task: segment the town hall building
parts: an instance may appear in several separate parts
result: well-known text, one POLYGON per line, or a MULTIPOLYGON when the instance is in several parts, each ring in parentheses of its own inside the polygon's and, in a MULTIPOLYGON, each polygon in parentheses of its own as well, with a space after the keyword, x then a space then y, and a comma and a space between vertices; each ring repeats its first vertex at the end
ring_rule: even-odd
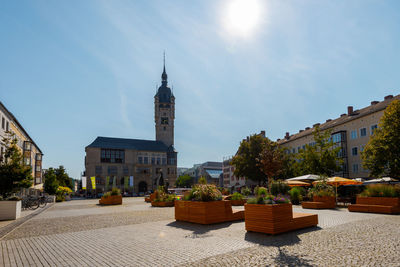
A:
POLYGON ((162 77, 162 83, 154 97, 155 123, 156 140, 127 139, 123 138, 98 137, 89 145, 85 149, 86 154, 85 161, 85 174, 88 192, 99 193, 110 191, 112 187, 117 187, 121 189, 121 192, 134 193, 144 193, 150 190, 155 190, 158 185, 174 185, 177 177, 177 154, 174 145, 175 98, 171 90, 168 86, 168 79, 165 67, 165 59, 162 77), (95 180, 95 190, 92 185, 92 180, 95 180))

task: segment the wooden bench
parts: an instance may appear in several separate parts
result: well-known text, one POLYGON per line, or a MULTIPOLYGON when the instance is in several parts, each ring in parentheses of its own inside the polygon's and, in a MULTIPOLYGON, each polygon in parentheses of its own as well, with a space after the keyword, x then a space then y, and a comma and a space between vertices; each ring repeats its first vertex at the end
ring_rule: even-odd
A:
POLYGON ((348 210, 351 212, 367 212, 374 213, 395 214, 400 214, 400 199, 398 198, 375 197, 357 197, 356 204, 348 205, 348 210))
POLYGON ((240 220, 244 220, 244 211, 237 210, 233 210, 230 201, 213 201, 209 202, 191 201, 175 201, 175 219, 178 221, 183 221, 196 223, 203 224, 210 224, 231 221, 240 220))
POLYGON ((314 196, 313 199, 313 201, 307 202, 302 202, 302 208, 311 209, 334 209, 336 205, 334 197, 327 197, 329 196, 322 197, 314 196))
POLYGON ((292 213, 292 204, 271 205, 245 204, 245 227, 247 231, 258 232, 270 234, 278 234, 303 228, 315 226, 318 224, 318 215, 305 213, 292 213))

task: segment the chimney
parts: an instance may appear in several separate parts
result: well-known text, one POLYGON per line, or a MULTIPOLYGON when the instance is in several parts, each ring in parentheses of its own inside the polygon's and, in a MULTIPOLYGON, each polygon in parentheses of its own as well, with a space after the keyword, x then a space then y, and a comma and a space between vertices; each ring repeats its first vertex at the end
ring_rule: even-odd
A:
POLYGON ((305 130, 300 129, 302 130, 299 130, 299 133, 303 132, 305 130))
POLYGON ((289 139, 290 135, 289 136, 289 132, 286 132, 285 138, 288 139, 289 139))
POLYGON ((278 142, 282 139, 278 138, 277 141, 278 142))
POLYGON ((260 134, 264 137, 265 137, 265 130, 262 130, 260 134))
POLYGON ((345 112, 344 114, 341 114, 340 117, 342 117, 346 116, 345 112))
POLYGON ((248 143, 249 141, 249 137, 248 135, 246 139, 247 141, 248 143))
POLYGON ((388 100, 393 98, 393 95, 388 95, 384 97, 384 100, 388 100))
POLYGON ((320 126, 320 123, 317 123, 312 126, 314 127, 320 126))
POLYGON ((375 105, 379 103, 379 101, 373 101, 372 100, 371 105, 375 105))
POLYGON ((309 130, 310 128, 311 127, 306 127, 305 130, 309 130))
POLYGON ((349 114, 350 116, 353 112, 353 106, 348 106, 347 109, 348 116, 349 114))
POLYGON ((328 122, 333 121, 331 119, 327 119, 326 122, 328 122))

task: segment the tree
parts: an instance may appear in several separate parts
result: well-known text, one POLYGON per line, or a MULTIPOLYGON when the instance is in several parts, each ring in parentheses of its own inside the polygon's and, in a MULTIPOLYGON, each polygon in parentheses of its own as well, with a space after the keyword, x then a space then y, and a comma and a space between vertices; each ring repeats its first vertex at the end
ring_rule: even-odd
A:
POLYGON ((279 174, 283 172, 284 155, 284 151, 277 143, 266 138, 263 149, 260 154, 257 160, 259 164, 258 165, 263 173, 267 176, 268 181, 268 185, 270 185, 274 177, 279 174))
POLYGON ((243 140, 240 145, 236 154, 232 159, 231 164, 235 166, 235 170, 234 173, 236 177, 245 177, 253 181, 258 182, 258 184, 265 183, 267 177, 261 170, 259 164, 258 159, 265 146, 266 142, 266 138, 260 135, 255 134, 255 135, 250 136, 247 140, 243 140))
POLYGON ((376 176, 385 175, 396 178, 400 178, 400 100, 394 100, 386 109, 380 121, 379 126, 374 132, 369 141, 362 152, 363 166, 371 171, 371 176, 376 176))
POLYGON ((55 195, 59 186, 57 179, 57 177, 53 168, 49 168, 47 172, 44 175, 44 188, 45 192, 51 195, 55 195))
POLYGON ((321 175, 326 176, 332 176, 336 172, 340 171, 343 160, 338 156, 341 149, 340 147, 336 147, 331 138, 331 131, 326 131, 322 132, 319 127, 316 127, 313 134, 315 145, 306 145, 305 149, 301 150, 297 157, 298 161, 296 164, 296 171, 298 175, 313 174, 321 175))
POLYGON ((191 186, 192 184, 192 177, 187 174, 184 175, 180 176, 179 176, 175 183, 176 187, 186 188, 191 186))
POLYGON ((4 196, 17 191, 20 188, 29 188, 32 184, 33 177, 32 176, 32 168, 28 165, 24 165, 22 153, 21 152, 17 145, 17 140, 14 134, 10 132, 7 132, 1 143, 5 148, 4 157, 0 164, 0 194, 4 196))
POLYGON ((59 186, 68 187, 71 189, 73 189, 74 185, 73 184, 73 179, 69 177, 69 176, 66 172, 65 168, 62 165, 58 167, 60 168, 55 168, 54 170, 59 186))

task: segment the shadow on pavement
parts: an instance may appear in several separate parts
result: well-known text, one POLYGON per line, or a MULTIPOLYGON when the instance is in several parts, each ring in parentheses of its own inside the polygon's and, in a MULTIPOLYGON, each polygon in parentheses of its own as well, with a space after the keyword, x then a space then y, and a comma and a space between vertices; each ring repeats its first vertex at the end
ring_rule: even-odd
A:
POLYGON ((290 232, 277 235, 271 235, 262 233, 252 232, 246 232, 245 236, 245 240, 249 242, 264 246, 276 246, 276 247, 292 245, 299 243, 301 241, 298 235, 314 231, 320 230, 321 228, 317 226, 315 227, 311 227, 290 232))
POLYGON ((291 255, 284 250, 286 249, 280 249, 282 248, 278 247, 279 254, 274 258, 276 266, 295 266, 310 267, 315 265, 310 264, 310 260, 304 259, 296 255, 291 255))
POLYGON ((166 225, 168 226, 177 228, 182 229, 189 230, 193 232, 193 234, 198 235, 205 234, 210 231, 215 230, 216 230, 228 227, 235 222, 226 222, 208 225, 205 225, 187 222, 178 221, 174 221, 166 225))

